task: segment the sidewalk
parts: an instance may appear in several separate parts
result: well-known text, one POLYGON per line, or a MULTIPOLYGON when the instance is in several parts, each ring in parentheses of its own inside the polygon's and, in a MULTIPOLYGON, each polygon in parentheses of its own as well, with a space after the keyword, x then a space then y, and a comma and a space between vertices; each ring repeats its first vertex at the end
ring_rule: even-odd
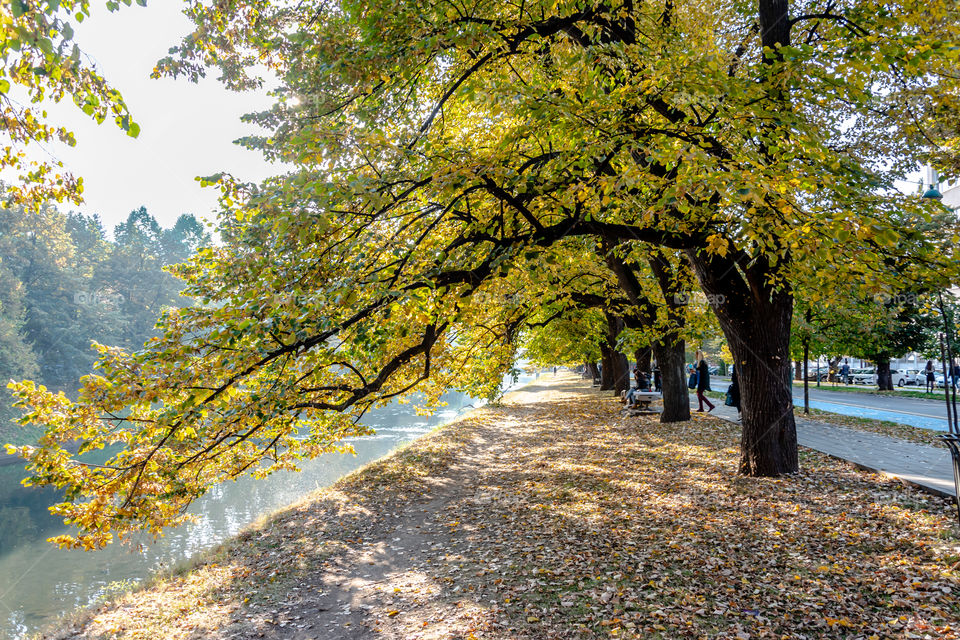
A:
MULTIPOLYGON (((860 467, 894 477, 906 483, 917 486, 931 493, 949 498, 955 498, 952 462, 948 450, 912 443, 882 435, 796 418, 798 441, 801 445, 850 462, 860 467)), ((735 408, 725 406, 719 400, 711 400, 717 405, 712 415, 731 421, 736 421, 737 416, 735 408)), ((691 394, 691 408, 696 407, 696 396, 691 394)))

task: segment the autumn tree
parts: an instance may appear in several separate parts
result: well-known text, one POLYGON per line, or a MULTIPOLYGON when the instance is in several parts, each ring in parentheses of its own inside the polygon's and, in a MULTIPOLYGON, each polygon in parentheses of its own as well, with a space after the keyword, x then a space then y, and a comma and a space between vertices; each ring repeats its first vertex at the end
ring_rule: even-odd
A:
POLYGON ((167 314, 161 336, 137 354, 103 348, 98 374, 87 379, 76 404, 25 383, 16 387, 30 420, 48 429, 42 448, 20 450, 34 468, 34 482, 65 486, 68 499, 57 510, 80 527, 81 535, 61 542, 94 546, 141 527, 156 532, 181 520, 181 510, 214 483, 256 468, 257 474, 293 466, 298 458, 336 449, 341 438, 366 432, 355 419, 371 407, 419 388, 429 401, 448 387, 491 390, 516 350, 509 331, 488 331, 514 318, 514 301, 503 296, 516 282, 535 282, 551 249, 568 238, 591 238, 599 244, 646 243, 666 252, 672 270, 690 267, 717 317, 740 373, 743 415, 740 472, 758 477, 796 471, 798 460, 789 375, 789 342, 795 272, 809 264, 854 266, 870 281, 889 279, 882 262, 906 237, 917 266, 956 273, 950 237, 930 237, 894 224, 891 213, 925 206, 896 193, 893 181, 909 173, 924 145, 912 110, 889 108, 907 93, 921 97, 954 91, 958 19, 952 6, 932 14, 913 3, 760 1, 756 7, 730 2, 469 3, 411 2, 376 4, 230 0, 187 5, 197 28, 157 71, 196 78, 215 65, 229 87, 258 86, 257 69, 267 68, 282 79, 274 109, 248 117, 270 133, 244 142, 294 169, 258 186, 214 175, 224 195, 223 246, 206 249, 178 273, 202 305, 167 314), (123 449, 101 468, 72 464, 61 445, 76 438, 93 448, 119 443, 123 449))
MULTIPOLYGON (((108 84, 74 39, 74 25, 91 16, 91 3, 87 0, 11 0, 4 3, 0 17, 0 110, 3 120, 2 130, 6 143, 0 156, 0 169, 19 177, 5 185, 7 203, 35 208, 49 201, 82 201, 82 178, 65 171, 62 163, 56 159, 39 160, 43 153, 29 153, 40 146, 52 142, 75 146, 75 136, 69 129, 51 120, 42 103, 69 100, 83 113, 99 123, 111 119, 131 136, 137 137, 139 130, 119 92, 108 84)), ((104 6, 113 12, 120 7, 120 1, 108 0, 104 6)), ((132 0, 122 0, 123 4, 130 5, 132 0)), ((147 0, 137 0, 138 4, 145 5, 147 0)))

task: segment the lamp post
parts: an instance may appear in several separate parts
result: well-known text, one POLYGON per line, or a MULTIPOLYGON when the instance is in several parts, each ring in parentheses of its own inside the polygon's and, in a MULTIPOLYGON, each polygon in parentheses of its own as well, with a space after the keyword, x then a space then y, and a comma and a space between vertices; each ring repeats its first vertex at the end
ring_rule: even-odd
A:
MULTIPOLYGON (((953 406, 951 407, 949 386, 946 365, 944 371, 944 380, 945 392, 947 399, 948 433, 939 436, 949 449, 951 456, 954 475, 955 495, 958 523, 960 525, 960 426, 957 422, 956 395, 954 390, 953 406)), ((951 374, 952 372, 952 330, 951 323, 945 310, 942 298, 942 294, 938 294, 938 301, 944 324, 944 336, 946 340, 946 352, 950 360, 951 374)), ((931 170, 930 187, 922 194, 921 199, 941 201, 943 196, 937 187, 935 173, 931 170)), ((941 350, 944 351, 943 338, 941 338, 941 350)))

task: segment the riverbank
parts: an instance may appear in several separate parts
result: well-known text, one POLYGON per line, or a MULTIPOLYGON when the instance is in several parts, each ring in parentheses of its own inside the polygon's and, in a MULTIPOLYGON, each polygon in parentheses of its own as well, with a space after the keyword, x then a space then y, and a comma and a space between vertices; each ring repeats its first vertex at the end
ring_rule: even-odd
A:
POLYGON ((686 424, 660 425, 651 417, 621 418, 619 403, 571 376, 547 377, 507 397, 504 405, 480 409, 266 520, 197 562, 192 570, 167 577, 83 615, 44 637, 187 638, 378 638, 783 637, 956 637, 960 624, 960 542, 947 503, 814 452, 801 450, 802 473, 774 480, 736 477, 738 426, 702 414, 686 424))

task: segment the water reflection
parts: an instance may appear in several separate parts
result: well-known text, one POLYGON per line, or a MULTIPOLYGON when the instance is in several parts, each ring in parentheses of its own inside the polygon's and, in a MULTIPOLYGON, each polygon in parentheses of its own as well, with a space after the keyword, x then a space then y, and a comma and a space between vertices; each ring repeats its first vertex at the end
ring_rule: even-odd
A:
MULTIPOLYGON (((24 471, 16 466, 0 468, 0 637, 14 638, 49 623, 60 614, 95 601, 114 583, 142 579, 160 567, 176 564, 236 533, 261 515, 296 501, 306 493, 328 485, 359 466, 387 454, 397 446, 434 428, 473 406, 476 401, 462 394, 449 394, 444 398, 450 406, 431 416, 415 416, 412 406, 393 404, 368 414, 364 421, 377 429, 377 435, 350 440, 358 455, 329 454, 303 464, 301 473, 279 473, 260 481, 247 478, 217 486, 190 509, 200 518, 197 523, 169 531, 159 543, 145 545, 142 552, 134 553, 123 547, 113 546, 96 553, 56 549, 44 540, 63 531, 62 522, 48 514, 47 507, 57 499, 53 490, 26 489, 18 485, 24 471)), ((522 376, 518 383, 529 381, 530 376, 522 376)))

